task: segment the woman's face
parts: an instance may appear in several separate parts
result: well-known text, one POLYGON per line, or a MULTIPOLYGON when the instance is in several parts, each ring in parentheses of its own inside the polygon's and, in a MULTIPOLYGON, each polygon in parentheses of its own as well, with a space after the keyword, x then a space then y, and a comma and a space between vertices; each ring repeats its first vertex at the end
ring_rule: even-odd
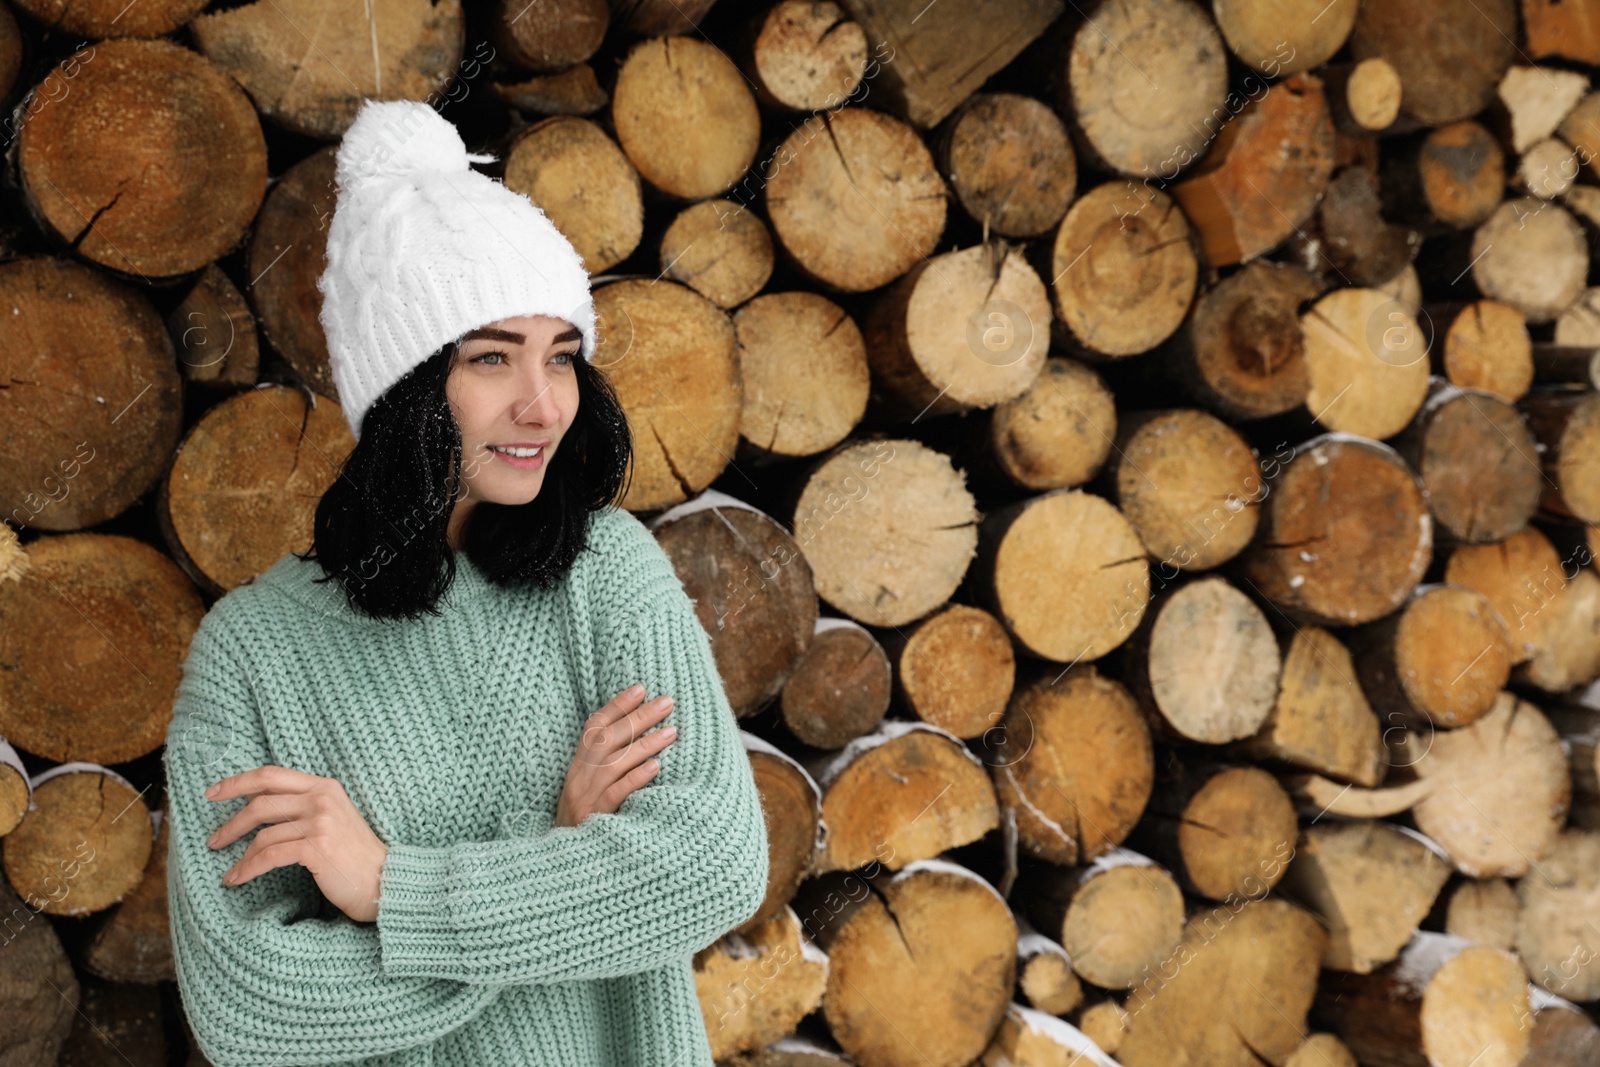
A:
POLYGON ((446 385, 446 394, 460 429, 463 447, 463 499, 513 505, 527 503, 539 494, 549 462, 578 411, 579 391, 574 365, 580 357, 581 334, 569 321, 546 315, 508 317, 467 333, 459 343, 460 354, 446 385), (538 453, 528 458, 527 452, 537 445, 538 453))

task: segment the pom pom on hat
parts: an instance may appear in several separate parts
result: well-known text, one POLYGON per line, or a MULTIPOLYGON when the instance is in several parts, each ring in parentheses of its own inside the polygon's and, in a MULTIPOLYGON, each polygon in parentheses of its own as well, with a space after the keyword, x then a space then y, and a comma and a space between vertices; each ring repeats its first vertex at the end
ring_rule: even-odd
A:
POLYGON ((340 144, 335 164, 336 205, 328 231, 326 268, 318 280, 331 371, 347 421, 359 441, 364 413, 388 388, 440 349, 473 328, 514 316, 549 315, 569 321, 582 335, 581 356, 592 362, 595 343, 595 311, 582 258, 544 213, 525 196, 470 168, 472 162, 494 162, 493 155, 468 153, 456 128, 427 104, 414 101, 368 101, 364 103, 340 144))

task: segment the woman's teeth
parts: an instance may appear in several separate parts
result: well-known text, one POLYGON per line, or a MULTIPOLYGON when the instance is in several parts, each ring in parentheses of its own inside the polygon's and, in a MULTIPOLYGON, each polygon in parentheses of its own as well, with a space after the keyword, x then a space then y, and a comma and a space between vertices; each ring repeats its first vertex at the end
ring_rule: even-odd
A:
POLYGON ((489 446, 491 450, 504 454, 521 458, 530 458, 539 454, 543 449, 539 447, 531 448, 502 448, 495 446, 489 446))

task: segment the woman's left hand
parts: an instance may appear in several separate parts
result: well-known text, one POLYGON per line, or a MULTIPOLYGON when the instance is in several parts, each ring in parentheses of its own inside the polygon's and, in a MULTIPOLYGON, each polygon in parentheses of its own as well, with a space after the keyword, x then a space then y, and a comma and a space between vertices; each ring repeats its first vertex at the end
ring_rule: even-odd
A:
POLYGON ((222 779, 206 791, 208 799, 219 801, 250 795, 250 801, 216 830, 207 843, 212 848, 226 847, 257 826, 262 826, 239 861, 224 875, 225 884, 238 885, 277 867, 298 863, 309 870, 328 901, 358 923, 376 921, 381 874, 388 848, 373 832, 338 780, 277 766, 267 765, 222 779))

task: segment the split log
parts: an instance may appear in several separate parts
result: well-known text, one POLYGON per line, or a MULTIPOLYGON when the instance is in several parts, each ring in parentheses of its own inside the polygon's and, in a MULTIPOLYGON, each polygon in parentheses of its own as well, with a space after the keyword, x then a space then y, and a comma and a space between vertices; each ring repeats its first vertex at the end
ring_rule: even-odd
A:
POLYGON ((1054 1015, 1032 1009, 1013 1002, 1009 1006, 990 1044, 977 1064, 983 1067, 1102 1067, 1117 1067, 1116 1062, 1080 1030, 1054 1015))
POLYGON ((1438 330, 1443 327, 1442 368, 1450 383, 1461 389, 1482 391, 1514 404, 1526 394, 1534 378, 1533 348, 1525 317, 1518 309, 1498 301, 1485 299, 1472 302, 1445 323, 1436 318, 1432 320, 1433 332, 1429 348, 1438 340, 1438 330))
POLYGON ((1343 823, 1331 821, 1306 827, 1299 847, 1282 881, 1281 889, 1327 923, 1330 936, 1322 965, 1333 970, 1367 974, 1396 958, 1413 936, 1453 871, 1447 857, 1434 843, 1409 829, 1366 820, 1343 823))
POLYGON ((917 264, 875 300, 862 326, 874 390, 887 417, 913 420, 992 406, 1021 395, 1037 380, 1047 354, 1051 310, 1047 288, 1019 250, 999 241, 940 254, 917 264))
POLYGON ((1514 888, 1503 877, 1462 881, 1450 896, 1445 916, 1445 932, 1478 943, 1505 950, 1514 950, 1520 918, 1520 909, 1514 888))
POLYGON ((1269 0, 1219 0, 1212 7, 1219 28, 1231 51, 1246 65, 1274 77, 1304 71, 1322 65, 1344 46, 1354 24, 1357 4, 1346 1, 1318 8, 1314 0, 1296 0, 1290 3, 1274 3, 1269 0))
POLYGON ((1445 379, 1435 377, 1429 385, 1430 394, 1416 417, 1395 441, 1395 448, 1422 480, 1438 531, 1456 541, 1479 542, 1502 541, 1523 528, 1538 509, 1542 488, 1542 476, 1531 430, 1513 405, 1491 394, 1445 385, 1445 379))
POLYGON ((1529 197, 1521 197, 1503 201, 1486 221, 1475 230, 1471 246, 1473 280, 1482 294, 1519 308, 1531 324, 1551 321, 1582 294, 1589 267, 1589 252, 1581 226, 1561 204, 1529 197))
POLYGON ((695 606, 696 617, 707 634, 729 702, 738 717, 750 715, 778 696, 806 649, 815 628, 818 611, 811 570, 797 544, 779 523, 752 506, 710 489, 688 502, 677 505, 651 520, 649 526, 695 606))
POLYGON ((80 533, 42 539, 28 545, 29 570, 0 597, 0 632, 7 634, 7 670, 0 672, 0 736, 27 752, 50 760, 122 763, 154 751, 163 743, 184 655, 206 609, 190 582, 166 555, 140 541, 120 535, 80 533))
POLYGON ((921 130, 931 129, 1013 59, 1067 9, 1059 0, 987 0, 929 8, 924 0, 843 0, 843 5, 864 30, 867 38, 891 49, 878 74, 866 74, 883 96, 883 105, 921 130))
POLYGON ((1294 852, 1299 833, 1294 804, 1276 778, 1259 768, 1192 764, 1187 767, 1174 760, 1172 766, 1181 771, 1158 779, 1145 817, 1133 839, 1160 863, 1176 875, 1187 892, 1222 902, 1238 896, 1260 899, 1280 881, 1294 852))
POLYGON ((794 668, 780 696, 779 711, 784 726, 802 743, 820 749, 837 749, 878 727, 892 700, 892 668, 888 656, 874 636, 859 624, 844 619, 818 618, 812 639, 794 668))
POLYGON ((1304 404, 1317 422, 1329 429, 1381 440, 1397 434, 1411 422, 1426 398, 1429 378, 1428 354, 1416 321, 1391 297, 1376 288, 1339 288, 1320 299, 1300 318, 1305 337, 1305 356, 1310 385, 1304 404))
POLYGON ((139 279, 168 278, 198 269, 239 244, 262 202, 267 178, 267 151, 260 124, 249 99, 236 83, 195 53, 166 39, 99 41, 88 54, 80 50, 62 62, 56 71, 71 81, 71 91, 38 112, 23 127, 16 146, 16 165, 26 204, 41 227, 96 264, 139 279), (139 149, 131 152, 129 137, 136 137, 139 149))
POLYGON ((1131 989, 1144 976, 1171 956, 1182 934, 1185 917, 1183 896, 1173 875, 1143 855, 1119 847, 1101 855, 1090 865, 1071 869, 1045 865, 1017 887, 1034 925, 1059 941, 1070 957, 1074 971, 1083 979, 1105 989, 1131 989))
POLYGON ((805 935, 795 912, 785 905, 775 916, 741 933, 730 933, 696 954, 693 961, 697 996, 714 1057, 720 1061, 734 1053, 759 1050, 792 1032, 801 1019, 821 1006, 829 968, 828 957, 805 935))
POLYGON ((1515 0, 1476 0, 1472 3, 1440 6, 1430 0, 1397 0, 1393 3, 1362 5, 1348 43, 1352 59, 1384 58, 1398 71, 1402 84, 1401 113, 1423 125, 1439 125, 1471 117, 1490 103, 1500 79, 1513 61, 1517 31, 1515 0))
POLYGON ((1584 74, 1552 67, 1517 64, 1507 69, 1497 88, 1497 98, 1490 115, 1503 125, 1512 152, 1524 156, 1537 144, 1550 138, 1588 91, 1588 78, 1584 74))
POLYGON ((1181 325, 1194 295, 1200 268, 1193 233, 1185 217, 1167 194, 1147 186, 1139 190, 1127 182, 1106 182, 1073 202, 1055 236, 1050 265, 1056 312, 1052 334, 1074 353, 1094 359, 1142 354, 1165 340, 1181 325))
POLYGON ((140 792, 121 776, 99 764, 69 760, 33 777, 33 811, 4 841, 3 866, 6 881, 33 907, 51 916, 85 917, 126 899, 143 878, 153 850, 154 826, 140 792))
POLYGON ((1115 501, 1152 557, 1162 561, 1158 569, 1163 580, 1181 570, 1207 571, 1235 557, 1249 544, 1257 528, 1257 506, 1266 493, 1253 449, 1238 432, 1208 412, 1190 409, 1125 413, 1119 420, 1111 474, 1115 485, 1115 501))
POLYGON ((208 410, 182 440, 155 501, 155 515, 169 553, 194 583, 213 598, 256 577, 289 552, 309 552, 318 501, 339 476, 341 467, 355 443, 339 405, 326 399, 318 404, 307 391, 289 386, 273 385, 243 391, 208 410))
POLYGON ((523 129, 504 151, 504 187, 525 196, 542 210, 579 253, 586 271, 592 276, 605 272, 632 255, 642 239, 644 213, 640 176, 621 149, 594 121, 576 116, 552 116, 523 129))
POLYGON ((1002 625, 988 612, 966 605, 951 603, 905 630, 885 635, 884 648, 894 666, 895 690, 901 705, 911 716, 941 728, 962 739, 982 738, 990 742, 989 732, 1000 727, 1015 685, 1016 663, 1011 643, 1002 625))
POLYGON ((823 1011, 834 1038, 861 1067, 962 1067, 981 1055, 1004 1014, 1014 988, 1017 927, 1005 902, 979 875, 950 862, 930 859, 909 866, 894 875, 874 878, 874 889, 851 914, 824 928, 821 938, 830 960, 823 1011))
POLYGON ((1594 921, 1600 916, 1600 834, 1583 829, 1566 829, 1550 848, 1537 854, 1537 870, 1517 883, 1517 896, 1521 911, 1515 949, 1533 981, 1548 991, 1571 1000, 1585 1002, 1600 999, 1600 970, 1590 965, 1600 953, 1600 938, 1594 921))
POLYGON ((1458 870, 1470 877, 1522 876, 1553 848, 1564 823, 1571 796, 1568 762, 1557 733, 1537 707, 1503 691, 1492 710, 1470 725, 1449 731, 1390 730, 1388 739, 1395 766, 1407 768, 1411 781, 1380 790, 1361 790, 1312 776, 1295 777, 1286 783, 1308 812, 1356 818, 1386 817, 1410 808, 1417 827, 1448 854, 1458 870))
POLYGON ((1338 626, 1375 620, 1397 609, 1418 585, 1430 561, 1434 539, 1423 485, 1397 452, 1380 442, 1342 434, 1324 434, 1300 445, 1294 458, 1282 469, 1276 491, 1266 500, 1256 539, 1241 557, 1242 573, 1253 590, 1299 621, 1338 626))
POLYGON ((1347 648, 1330 632, 1316 625, 1297 628, 1285 653, 1276 701, 1257 734, 1239 743, 1239 751, 1254 758, 1276 760, 1361 786, 1372 787, 1380 782, 1386 767, 1381 725, 1358 682, 1353 659, 1347 648))
POLYGON ((1013 914, 1019 930, 1017 953, 1018 986, 1031 1006, 1053 1016, 1064 1016, 1078 1008, 1084 997, 1082 984, 1074 972, 1070 955, 1059 942, 1039 932, 1024 918, 1013 914))
POLYGON ((659 260, 662 275, 689 286, 725 310, 748 302, 769 282, 774 266, 774 253, 771 235, 757 214, 725 198, 694 203, 679 213, 661 237, 659 260))
POLYGON ((334 139, 346 132, 365 98, 424 100, 438 108, 458 73, 469 78, 485 57, 462 57, 465 27, 460 0, 384 0, 375 4, 358 0, 261 0, 255 3, 202 14, 189 24, 189 32, 200 53, 245 87, 259 112, 275 125, 313 138, 334 139), (301 26, 319 27, 310 48, 301 26))
POLYGON ((1441 584, 1419 586, 1401 609, 1350 634, 1350 643, 1363 690, 1385 724, 1406 723, 1420 729, 1451 729, 1471 724, 1491 709, 1511 673, 1511 634, 1502 616, 1487 597, 1468 588, 1441 584))
POLYGON ((648 511, 681 503, 702 491, 725 470, 737 446, 742 394, 733 327, 725 312, 689 288, 667 281, 628 279, 605 285, 594 293, 597 318, 603 324, 594 363, 605 370, 626 413, 635 450, 633 477, 620 506, 636 511, 648 511))
POLYGON ((1525 663, 1551 644, 1551 627, 1560 612, 1546 610, 1568 583, 1567 573, 1575 560, 1563 561, 1548 537, 1531 524, 1496 544, 1458 546, 1448 557, 1443 575, 1445 583, 1478 591, 1492 602, 1506 623, 1511 637, 1512 664, 1525 663))
POLYGON ((170 819, 160 818, 148 866, 136 887, 118 905, 104 913, 105 921, 96 928, 86 944, 83 961, 85 969, 96 976, 113 982, 146 984, 176 980, 171 932, 168 919, 167 861, 170 819))
POLYGON ((1069 664, 1099 658, 1127 640, 1144 615, 1150 594, 1145 548, 1129 520, 1108 501, 1079 489, 1051 491, 992 511, 982 521, 972 581, 981 604, 998 617, 1022 650, 1033 656, 1069 664))
POLYGON ((914 441, 881 439, 849 443, 816 464, 801 480, 790 527, 814 574, 817 594, 836 610, 870 626, 903 626, 944 604, 958 588, 976 552, 978 512, 961 475, 946 456, 914 441))
POLYGON ((832 0, 780 0, 755 19, 748 45, 741 50, 740 65, 755 87, 758 99, 770 108, 807 113, 837 106, 854 95, 869 67, 867 35, 860 23, 850 20, 844 10, 832 0))
POLYGON ((1317 966, 1328 937, 1312 916, 1283 900, 1269 900, 1208 907, 1191 914, 1175 955, 1133 991, 1128 1000, 1128 1031, 1116 1054, 1125 1067, 1168 1067, 1179 1057, 1220 1067, 1259 1067, 1260 1062, 1282 1062, 1301 1045, 1306 1030, 1305 1021, 1317 983, 1317 966))
POLYGON ((1215 23, 1197 5, 1186 0, 1158 0, 1137 10, 1103 0, 1087 11, 1065 57, 1061 113, 1072 116, 1085 148, 1108 170, 1135 177, 1169 179, 1201 154, 1228 113, 1226 53, 1215 23), (1145 71, 1182 71, 1183 77, 1150 78, 1145 71))
POLYGON ((740 928, 741 932, 766 922, 783 911, 804 878, 809 874, 820 851, 825 831, 822 819, 822 791, 800 764, 769 743, 741 730, 741 737, 760 796, 769 840, 769 856, 766 897, 758 910, 740 928))
MULTIPOLYGON (((929 151, 913 129, 889 115, 857 106, 808 117, 779 147, 774 158, 783 162, 761 187, 775 239, 801 273, 822 285, 849 292, 877 289, 898 278, 932 253, 944 231, 946 218, 946 188, 929 151)), ((671 145, 674 156, 683 155, 683 144, 671 145)))
POLYGON ((0 879, 0 914, 7 916, 3 942, 9 979, 0 989, 0 1011, 7 1020, 6 1053, 20 1062, 56 1063, 74 1023, 81 999, 81 983, 52 923, 40 917, 35 903, 20 900, 4 879, 0 879))
POLYGON ((1512 953, 1437 933, 1420 931, 1396 962, 1370 975, 1328 973, 1315 998, 1317 1018, 1337 1030, 1361 1063, 1381 1067, 1519 1067, 1528 1048, 1530 1033, 1521 1021, 1529 1014, 1528 980, 1512 953))
POLYGON ((1009 486, 1038 491, 1081 486, 1095 476, 1108 458, 1118 423, 1113 394, 1101 376, 1085 363, 1065 357, 1050 356, 1027 391, 965 420, 969 428, 963 450, 970 463, 965 467, 972 482, 993 487, 1009 486))
POLYGON ((698 200, 724 193, 747 171, 759 151, 760 113, 746 78, 726 55, 712 43, 686 35, 657 37, 637 43, 629 51, 617 73, 610 113, 618 142, 642 179, 668 196, 684 200, 698 200))
POLYGON ((591 115, 609 104, 609 95, 599 84, 591 64, 583 63, 553 74, 538 75, 516 83, 493 82, 490 87, 501 101, 520 111, 546 115, 591 115))
POLYGON ((1114 849, 1125 840, 1145 810, 1153 785, 1153 751, 1148 728, 1132 696, 1119 682, 1101 675, 1091 666, 1069 671, 1053 684, 1041 676, 1021 685, 1010 704, 990 767, 1000 805, 1015 815, 1017 842, 1030 854, 1060 865, 1085 864, 1114 849))
POLYGON ((532 72, 557 72, 586 61, 601 47, 610 23, 610 13, 606 0, 560 0, 529 5, 526 0, 500 0, 492 6, 489 21, 489 33, 495 47, 504 51, 508 60, 532 72))
POLYGON ((815 864, 816 873, 853 869, 879 863, 891 870, 901 870, 914 861, 932 859, 948 849, 973 842, 1000 824, 995 792, 982 763, 958 738, 928 724, 886 720, 872 733, 855 740, 838 753, 819 758, 809 768, 823 792, 822 810, 827 832, 815 864))
POLYGON ((1012 93, 979 93, 972 96, 945 121, 937 137, 934 150, 940 173, 948 176, 953 195, 968 215, 983 226, 986 241, 989 233, 1015 238, 1040 237, 1060 222, 1077 189, 1077 167, 1069 136, 1058 115, 1041 101, 1012 93))
POLYGON ((1169 741, 1220 744, 1245 738, 1257 732, 1272 709, 1279 687, 1280 650, 1264 613, 1245 595, 1222 578, 1208 574, 1159 595, 1126 648, 1127 669, 1123 672, 1157 736, 1169 741))
POLYGON ((243 296, 223 271, 213 263, 205 268, 188 294, 167 317, 167 325, 174 342, 183 376, 188 383, 217 387, 244 388, 255 384, 260 374, 260 357, 255 320, 243 296))
POLYGON ((1314 275, 1296 266, 1258 260, 1246 264, 1196 298, 1192 315, 1164 349, 1166 362, 1192 395, 1227 419, 1242 420, 1281 414, 1303 405, 1310 387, 1298 308, 1321 293, 1322 287, 1314 275))
MULTIPOLYGON (((1205 259, 1213 269, 1251 259, 1279 245, 1315 213, 1334 167, 1334 129, 1319 77, 1304 72, 1290 76, 1271 91, 1250 99, 1218 133, 1199 163, 1171 190, 1199 237, 1205 259)), ((1396 263, 1383 276, 1392 274, 1396 263)))
POLYGON ((128 510, 156 483, 169 463, 182 426, 182 387, 169 337, 158 313, 142 294, 73 260, 20 257, 0 265, 0 306, 11 309, 0 317, 0 349, 5 352, 8 385, 3 391, 5 415, 0 435, 6 462, 0 465, 0 508, 11 527, 66 531, 99 525, 128 510))
POLYGON ((1600 394, 1594 390, 1550 389, 1532 390, 1519 404, 1537 441, 1544 474, 1548 481, 1544 485, 1541 507, 1558 516, 1593 524, 1600 521, 1600 394))
POLYGON ((322 296, 317 283, 326 265, 327 228, 336 204, 335 174, 337 146, 329 145, 307 156, 277 179, 263 205, 247 253, 247 266, 251 279, 247 293, 270 345, 297 373, 301 381, 321 396, 338 399, 330 368, 326 337, 320 322, 322 296))

